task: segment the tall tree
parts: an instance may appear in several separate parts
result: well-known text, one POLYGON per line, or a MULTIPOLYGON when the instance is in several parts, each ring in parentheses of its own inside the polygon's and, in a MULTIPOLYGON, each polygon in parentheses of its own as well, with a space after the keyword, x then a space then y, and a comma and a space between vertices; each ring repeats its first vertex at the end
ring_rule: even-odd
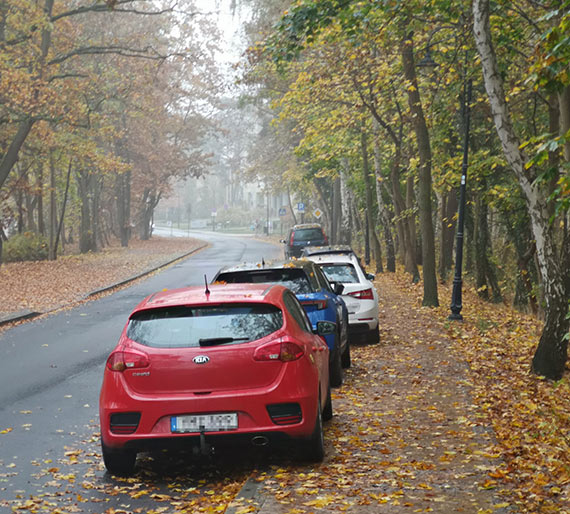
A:
POLYGON ((544 296, 546 304, 544 328, 532 364, 533 370, 537 373, 556 380, 562 376, 567 358, 567 340, 570 321, 567 315, 569 294, 568 285, 568 276, 570 253, 568 235, 561 243, 557 243, 555 229, 550 220, 548 201, 550 194, 549 183, 539 176, 539 170, 530 164, 516 132, 504 91, 503 80, 493 41, 490 14, 489 0, 474 0, 473 4, 475 41, 481 60, 485 85, 497 131, 506 159, 517 178, 526 200, 536 245, 538 264, 543 281, 544 296))

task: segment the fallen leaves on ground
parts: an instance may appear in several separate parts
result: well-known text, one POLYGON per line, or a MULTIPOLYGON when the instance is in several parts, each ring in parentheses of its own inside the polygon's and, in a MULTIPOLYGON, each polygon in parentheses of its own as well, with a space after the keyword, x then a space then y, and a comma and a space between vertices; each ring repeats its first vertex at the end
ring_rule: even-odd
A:
MULTIPOLYGON (((264 465, 255 462, 201 467, 185 462, 166 461, 167 468, 144 456, 134 478, 105 480, 96 433, 83 449, 65 448, 57 465, 45 465, 45 495, 10 504, 19 511, 39 512, 50 508, 65 512, 82 511, 84 503, 101 504, 100 513, 141 512, 136 502, 152 500, 154 512, 223 512, 231 502, 240 514, 258 510, 254 501, 235 497, 247 477, 254 476, 267 496, 262 512, 298 514, 336 512, 364 513, 457 512, 500 514, 515 512, 550 513, 570 513, 570 465, 568 460, 570 435, 570 390, 567 376, 554 384, 529 373, 531 359, 540 334, 541 323, 504 305, 489 304, 478 298, 475 292, 465 288, 463 302, 463 322, 448 321, 447 298, 451 297, 450 288, 440 284, 440 309, 421 308, 422 286, 413 284, 403 273, 376 275, 381 304, 381 343, 373 346, 352 346, 353 366, 347 371, 344 385, 333 392, 334 419, 325 425, 327 453, 324 463, 315 465, 284 459, 264 465), (79 480, 82 492, 71 499, 61 490, 79 480), (72 470, 82 462, 92 469, 80 480, 72 470)), ((12 428, 0 426, 4 438, 12 428)))
POLYGON ((134 276, 199 247, 205 243, 195 239, 187 238, 166 238, 154 237, 147 241, 132 240, 127 248, 112 246, 105 248, 102 252, 61 256, 55 261, 21 262, 3 264, 0 268, 0 314, 29 310, 39 312, 45 312, 82 299, 90 292, 134 276))

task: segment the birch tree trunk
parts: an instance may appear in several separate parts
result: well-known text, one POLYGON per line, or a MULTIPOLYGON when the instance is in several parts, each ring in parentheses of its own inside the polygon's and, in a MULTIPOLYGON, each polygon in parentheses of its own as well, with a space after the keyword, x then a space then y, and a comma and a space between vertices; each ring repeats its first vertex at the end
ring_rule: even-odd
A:
POLYGON ((567 262, 567 256, 558 252, 556 248, 554 226, 549 222, 548 207, 548 186, 536 179, 536 171, 531 168, 527 170, 525 166, 527 159, 520 147, 520 141, 514 129, 504 92, 502 79, 492 41, 489 11, 489 0, 474 0, 473 6, 475 43, 481 59, 484 80, 496 128, 505 157, 516 176, 525 198, 531 221, 531 225, 536 244, 536 253, 539 270, 543 280, 545 305, 545 324, 532 363, 532 368, 535 373, 555 380, 561 378, 567 358, 567 342, 564 337, 568 334, 569 321, 566 317, 568 306, 567 267, 562 263, 567 262))

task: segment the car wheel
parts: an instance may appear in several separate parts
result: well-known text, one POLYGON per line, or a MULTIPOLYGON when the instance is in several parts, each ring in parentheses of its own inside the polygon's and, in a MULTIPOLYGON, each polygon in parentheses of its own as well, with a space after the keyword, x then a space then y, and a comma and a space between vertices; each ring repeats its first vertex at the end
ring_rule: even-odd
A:
POLYGON ((348 341, 347 341, 345 349, 343 353, 342 354, 341 363, 343 368, 348 368, 352 365, 351 364, 350 345, 349 345, 348 341))
POLYGON ((329 421, 333 416, 332 398, 331 394, 331 390, 330 381, 328 386, 327 393, 327 398, 322 414, 322 419, 325 421, 329 421))
POLYGON ((313 433, 310 439, 304 443, 304 447, 303 458, 312 462, 323 462, 325 452, 324 445, 324 434, 322 420, 323 422, 320 406, 320 399, 319 401, 317 412, 317 417, 313 433))
POLYGON ((378 344, 380 341, 379 329, 379 325, 377 325, 377 327, 369 332, 367 337, 369 345, 370 344, 378 344))
POLYGON ((104 463, 106 468, 111 474, 121 476, 131 475, 134 471, 137 453, 132 450, 111 450, 102 443, 102 451, 104 463))
POLYGON ((343 371, 342 367, 341 354, 338 345, 335 349, 332 362, 330 364, 330 370, 329 374, 330 380, 330 384, 334 387, 338 387, 342 385, 343 381, 343 371))

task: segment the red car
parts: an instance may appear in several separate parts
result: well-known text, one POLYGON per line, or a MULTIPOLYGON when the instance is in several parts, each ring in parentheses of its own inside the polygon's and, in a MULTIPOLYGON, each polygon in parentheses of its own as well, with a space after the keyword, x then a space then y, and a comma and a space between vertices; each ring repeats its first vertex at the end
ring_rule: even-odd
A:
POLYGON ((325 456, 322 421, 333 417, 328 370, 328 349, 323 337, 336 329, 335 323, 320 321, 315 334, 302 307, 292 292, 281 285, 253 284, 220 284, 155 293, 144 300, 132 312, 116 347, 106 362, 100 398, 101 443, 105 467, 113 474, 130 474, 134 470, 137 452, 176 445, 195 446, 205 451, 212 446, 240 442, 256 445, 286 443, 301 448, 304 458, 319 461, 325 456))

